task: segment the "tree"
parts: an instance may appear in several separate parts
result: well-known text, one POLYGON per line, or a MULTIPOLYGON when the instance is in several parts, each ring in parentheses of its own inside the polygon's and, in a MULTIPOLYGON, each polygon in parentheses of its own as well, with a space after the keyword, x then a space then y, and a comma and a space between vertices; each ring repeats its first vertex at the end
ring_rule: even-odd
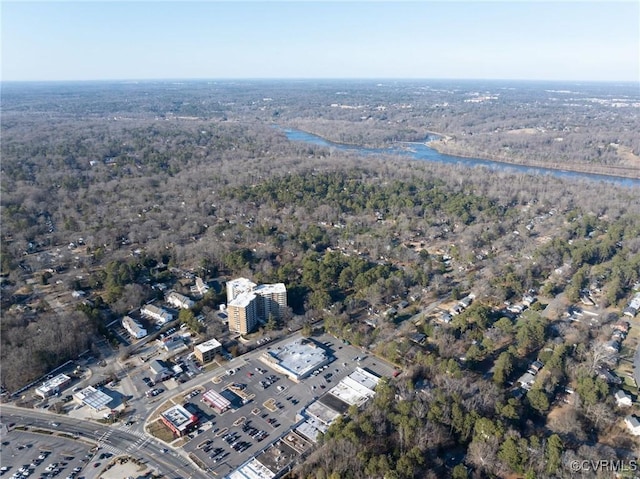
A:
POLYGON ((519 448, 518 443, 514 437, 510 436, 505 439, 505 440, 500 447, 498 454, 498 458, 509 466, 512 471, 522 473, 523 471, 523 466, 524 461, 519 448))
POLYGON ((548 474, 555 474, 561 464, 562 456, 564 449, 563 443, 557 434, 552 434, 548 439, 546 443, 545 454, 546 465, 545 469, 548 474))
POLYGON ((301 329, 301 336, 307 338, 311 336, 313 327, 310 323, 306 322, 307 323, 304 323, 301 329))
POLYGON ((513 356, 510 351, 506 351, 501 353, 494 365, 493 381, 499 385, 503 385, 507 381, 513 370, 513 356))
POLYGON ((527 394, 527 398, 531 407, 535 410, 542 416, 548 410, 550 405, 549 400, 547 396, 543 390, 538 388, 532 388, 527 394))
POLYGON ((525 314, 523 314, 517 325, 517 332, 516 336, 519 353, 523 356, 530 353, 532 351, 540 348, 544 344, 545 338, 545 331, 546 321, 536 312, 529 311, 525 314))
POLYGON ((269 313, 269 314, 266 325, 265 326, 266 330, 271 331, 277 330, 278 324, 276 317, 271 313, 269 313))

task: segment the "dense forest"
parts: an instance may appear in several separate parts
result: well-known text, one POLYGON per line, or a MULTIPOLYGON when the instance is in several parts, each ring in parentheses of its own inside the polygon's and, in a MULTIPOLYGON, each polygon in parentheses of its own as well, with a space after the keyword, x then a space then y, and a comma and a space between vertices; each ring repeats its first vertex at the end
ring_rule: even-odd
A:
MULTIPOLYGON (((325 330, 396 364, 403 374, 382 382, 374 399, 361 410, 353 409, 327 431, 321 446, 294 474, 304 477, 570 477, 564 465, 573 458, 621 458, 638 447, 620 431, 610 385, 597 374, 607 358, 600 349, 640 280, 640 190, 610 183, 435 164, 388 155, 362 156, 357 153, 288 141, 281 128, 296 127, 338 142, 380 147, 403 141, 424 141, 430 131, 442 135, 438 148, 454 153, 640 177, 638 98, 630 86, 419 82, 368 83, 356 82, 199 82, 180 84, 9 84, 2 87, 1 308, 0 332, 3 386, 11 392, 92 346, 97 337, 110 334, 104 325, 158 295, 155 282, 179 289, 181 270, 212 280, 242 275, 258 282, 285 282, 292 310, 275 329, 323 319, 325 330), (474 305, 444 326, 427 314, 430 304, 458 300, 473 292, 474 305), (568 320, 569 309, 588 294, 596 298, 600 321, 597 326, 568 320), (523 399, 513 397, 513 382, 537 358, 547 366, 523 399), (520 316, 503 309, 531 293, 541 299, 520 316), (382 314, 405 298, 412 304, 398 314, 382 314), (561 398, 568 387, 578 398, 567 405, 561 398), (425 335, 424 345, 410 340, 417 333, 425 335)), ((212 292, 196 304, 196 313, 209 316, 224 298, 212 292)), ((223 335, 219 324, 207 323, 206 335, 223 335)))

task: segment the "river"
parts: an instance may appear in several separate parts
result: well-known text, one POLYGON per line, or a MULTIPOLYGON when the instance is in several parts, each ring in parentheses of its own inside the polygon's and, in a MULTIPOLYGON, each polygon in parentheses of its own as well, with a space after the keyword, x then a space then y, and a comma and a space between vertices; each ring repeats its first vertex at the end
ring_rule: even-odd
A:
POLYGON ((461 157, 440 153, 426 144, 427 138, 424 143, 412 142, 399 143, 398 146, 392 147, 386 149, 370 148, 331 142, 321 137, 296 129, 287 128, 282 129, 289 141, 300 142, 347 151, 354 151, 365 155, 378 154, 390 154, 404 156, 418 160, 434 162, 445 164, 453 164, 471 167, 481 166, 496 170, 517 173, 524 173, 534 175, 547 175, 560 178, 571 179, 583 179, 601 182, 607 182, 628 187, 640 187, 640 179, 636 179, 614 176, 562 170, 533 166, 518 165, 482 159, 461 157))

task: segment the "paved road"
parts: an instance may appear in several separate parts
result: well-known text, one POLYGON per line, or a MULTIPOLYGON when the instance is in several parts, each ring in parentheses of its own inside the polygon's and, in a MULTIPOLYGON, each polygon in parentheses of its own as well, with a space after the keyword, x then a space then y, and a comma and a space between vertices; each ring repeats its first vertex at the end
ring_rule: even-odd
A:
POLYGON ((120 427, 107 426, 93 421, 75 419, 60 415, 3 405, 0 415, 0 421, 7 425, 13 423, 34 428, 50 429, 76 435, 78 441, 94 443, 103 449, 116 454, 127 454, 141 459, 161 473, 167 474, 171 477, 188 477, 200 479, 205 479, 207 476, 183 456, 173 451, 167 454, 162 452, 163 446, 147 435, 120 427), (57 426, 52 426, 53 421, 57 426))

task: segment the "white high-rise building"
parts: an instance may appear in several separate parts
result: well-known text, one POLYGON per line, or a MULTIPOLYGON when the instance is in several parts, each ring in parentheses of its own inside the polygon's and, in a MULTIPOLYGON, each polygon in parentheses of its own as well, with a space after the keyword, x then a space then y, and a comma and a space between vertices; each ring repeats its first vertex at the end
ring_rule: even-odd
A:
POLYGON ((253 291, 258 297, 257 313, 260 318, 267 320, 270 314, 276 318, 281 318, 283 309, 287 307, 287 301, 286 288, 283 283, 277 283, 275 284, 258 285, 253 291))
POLYGON ((249 280, 245 278, 238 278, 229 281, 226 283, 227 295, 227 303, 231 303, 236 297, 243 293, 251 292, 257 285, 249 280))
POLYGON ((246 292, 235 297, 232 301, 227 304, 228 325, 230 331, 236 332, 242 334, 246 334, 255 330, 258 324, 256 306, 257 306, 256 295, 251 292, 246 292))

